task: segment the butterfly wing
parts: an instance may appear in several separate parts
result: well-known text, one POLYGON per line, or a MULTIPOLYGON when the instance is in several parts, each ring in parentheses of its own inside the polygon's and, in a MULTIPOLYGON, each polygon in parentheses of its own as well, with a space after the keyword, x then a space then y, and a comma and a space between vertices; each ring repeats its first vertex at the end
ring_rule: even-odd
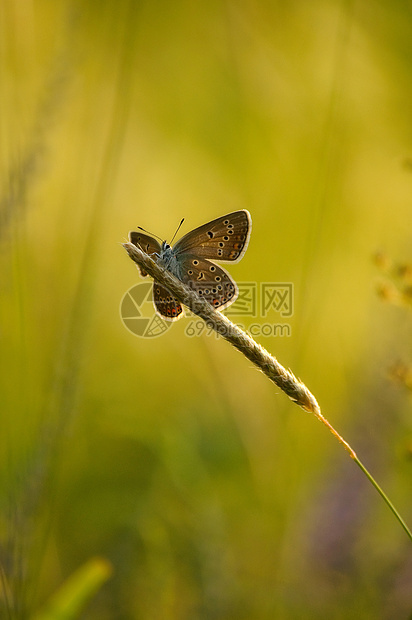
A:
MULTIPOLYGON (((130 231, 129 236, 130 242, 138 247, 151 256, 155 254, 160 255, 161 247, 158 241, 154 238, 139 231, 130 231)), ((142 277, 149 275, 139 267, 140 272, 142 277)))
POLYGON ((177 320, 182 316, 183 310, 181 305, 168 290, 155 281, 154 280, 153 289, 153 299, 155 307, 160 316, 165 319, 171 321, 177 320))
POLYGON ((185 255, 181 263, 181 277, 182 281, 196 292, 201 297, 207 300, 216 309, 222 310, 235 301, 238 295, 238 288, 225 269, 213 263, 206 259, 191 255, 185 255))
POLYGON ((251 218, 248 210, 239 210, 211 221, 189 232, 178 241, 173 248, 174 252, 177 257, 181 254, 192 254, 200 258, 234 262, 239 261, 246 251, 250 236, 251 230, 251 218))

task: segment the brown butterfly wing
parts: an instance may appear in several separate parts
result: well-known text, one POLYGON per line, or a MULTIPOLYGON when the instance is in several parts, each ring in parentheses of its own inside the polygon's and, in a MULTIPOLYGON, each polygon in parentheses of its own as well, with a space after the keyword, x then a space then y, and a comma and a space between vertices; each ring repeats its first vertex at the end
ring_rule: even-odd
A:
MULTIPOLYGON (((158 241, 154 238, 139 231, 131 231, 129 234, 129 238, 130 242, 138 247, 151 256, 156 255, 160 255, 161 247, 158 241)), ((142 277, 149 275, 145 271, 138 267, 142 277)))
POLYGON ((189 232, 178 241, 173 248, 176 255, 187 253, 202 258, 225 261, 236 262, 240 260, 246 251, 250 236, 251 230, 251 218, 248 210, 239 210, 213 220, 189 232))
POLYGON ((182 261, 181 266, 181 277, 182 281, 196 292, 201 297, 207 300, 216 309, 222 310, 235 301, 238 295, 238 288, 235 282, 231 278, 227 271, 220 266, 214 264, 208 260, 197 256, 186 255, 182 261))
POLYGON ((183 315, 183 309, 181 305, 168 290, 155 281, 153 282, 153 299, 156 310, 161 316, 163 318, 170 321, 178 320, 183 315))

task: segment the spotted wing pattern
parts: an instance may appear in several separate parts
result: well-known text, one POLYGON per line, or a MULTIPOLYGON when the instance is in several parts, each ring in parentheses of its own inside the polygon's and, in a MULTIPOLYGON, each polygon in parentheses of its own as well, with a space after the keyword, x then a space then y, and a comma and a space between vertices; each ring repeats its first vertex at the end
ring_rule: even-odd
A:
POLYGON ((173 247, 174 252, 178 259, 181 254, 189 253, 201 258, 224 261, 236 262, 240 260, 246 251, 250 236, 251 230, 251 218, 248 210, 239 210, 211 221, 191 231, 181 238, 173 247))
POLYGON ((238 288, 235 282, 231 278, 227 271, 220 266, 214 264, 209 260, 196 256, 186 255, 182 261, 181 269, 182 281, 195 291, 199 296, 207 300, 216 309, 222 310, 235 301, 238 295, 238 288))
MULTIPOLYGON (((139 247, 145 252, 150 255, 160 255, 161 247, 158 241, 154 238, 139 231, 130 231, 129 236, 130 242, 139 247)), ((144 270, 139 267, 140 272, 142 277, 149 275, 144 270)))
POLYGON ((181 317, 183 310, 181 305, 168 290, 155 281, 153 282, 153 299, 156 310, 164 319, 172 321, 177 320, 181 317))
MULTIPOLYGON (((236 262, 241 259, 247 248, 251 231, 251 218, 248 210, 239 210, 213 220, 191 231, 181 238, 172 248, 181 280, 196 291, 199 296, 205 299, 216 309, 222 310, 235 301, 238 295, 238 287, 226 270, 206 259, 222 261, 236 262)), ((163 318, 173 321, 178 319, 182 316, 183 310, 181 305, 168 290, 154 281, 153 294, 153 300, 157 311, 163 318)), ((157 240, 139 231, 129 233, 130 241, 156 259, 161 255, 162 249, 157 240)), ((146 272, 140 268, 141 276, 147 276, 146 272)))

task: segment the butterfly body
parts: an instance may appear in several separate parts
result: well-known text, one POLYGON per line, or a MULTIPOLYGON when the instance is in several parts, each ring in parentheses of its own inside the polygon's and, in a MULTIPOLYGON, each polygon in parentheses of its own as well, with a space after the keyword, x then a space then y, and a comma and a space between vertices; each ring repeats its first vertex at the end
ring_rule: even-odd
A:
MULTIPOLYGON (((173 247, 164 240, 161 245, 156 239, 141 232, 130 232, 129 237, 131 242, 153 257, 158 264, 196 291, 199 296, 204 298, 216 309, 222 310, 235 301, 238 294, 238 287, 224 268, 211 261, 238 262, 246 252, 251 230, 251 219, 248 211, 242 210, 223 216, 205 224, 184 235, 173 247)), ((158 283, 154 281, 153 298, 156 310, 166 320, 177 320, 182 314, 183 310, 181 305, 170 292, 158 283)), ((140 270, 142 276, 147 276, 146 272, 140 270)))
POLYGON ((163 241, 160 251, 159 255, 157 258, 157 262, 167 270, 174 274, 178 279, 182 279, 181 274, 181 270, 179 261, 176 256, 174 249, 165 241, 163 241))

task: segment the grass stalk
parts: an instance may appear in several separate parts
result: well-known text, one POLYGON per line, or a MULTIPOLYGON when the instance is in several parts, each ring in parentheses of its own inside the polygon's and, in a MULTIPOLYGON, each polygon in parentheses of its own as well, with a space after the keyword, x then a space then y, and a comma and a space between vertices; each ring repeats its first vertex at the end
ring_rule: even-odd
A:
POLYGON ((306 411, 314 414, 317 419, 323 423, 349 454, 378 492, 412 541, 412 533, 392 503, 351 447, 322 414, 316 399, 303 382, 296 378, 291 371, 283 367, 276 358, 254 340, 251 336, 229 320, 226 316, 213 308, 206 300, 199 297, 196 292, 184 284, 171 273, 160 266, 147 254, 131 243, 125 243, 123 246, 132 260, 155 280, 168 289, 179 301, 185 305, 195 314, 204 320, 206 324, 238 350, 267 376, 272 381, 294 402, 306 411))

